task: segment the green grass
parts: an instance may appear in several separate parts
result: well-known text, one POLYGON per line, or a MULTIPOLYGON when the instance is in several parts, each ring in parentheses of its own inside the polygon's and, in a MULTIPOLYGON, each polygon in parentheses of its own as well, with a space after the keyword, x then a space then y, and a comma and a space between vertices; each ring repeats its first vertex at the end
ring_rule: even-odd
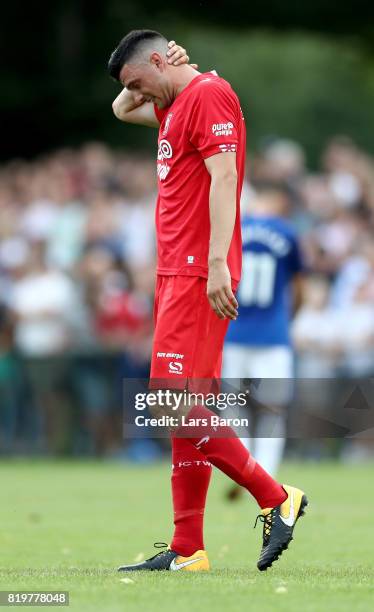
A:
POLYGON ((120 563, 133 561, 140 553, 150 556, 153 552, 152 544, 156 541, 168 541, 171 535, 171 508, 168 465, 140 468, 108 463, 0 462, 0 590, 70 590, 70 609, 79 612, 153 611, 174 609, 178 612, 216 610, 228 612, 235 610, 326 612, 338 610, 363 612, 373 609, 374 591, 373 475, 374 465, 348 467, 334 464, 304 465, 285 464, 280 479, 306 489, 310 502, 306 516, 299 522, 290 548, 267 573, 258 573, 256 563, 260 548, 261 528, 252 529, 257 507, 249 497, 230 505, 222 499, 227 480, 216 472, 210 489, 206 519, 206 544, 213 570, 207 574, 173 573, 141 573, 131 575, 132 583, 124 584, 115 569, 120 563))

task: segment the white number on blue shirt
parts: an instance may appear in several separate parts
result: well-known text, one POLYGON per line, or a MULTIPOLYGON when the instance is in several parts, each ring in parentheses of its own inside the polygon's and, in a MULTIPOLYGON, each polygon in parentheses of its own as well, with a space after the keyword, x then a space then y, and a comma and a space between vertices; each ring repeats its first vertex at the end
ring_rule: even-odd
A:
POLYGON ((266 307, 270 305, 273 299, 276 268, 276 260, 270 253, 259 253, 247 252, 243 254, 242 280, 239 287, 238 298, 240 303, 244 306, 253 306, 266 307))

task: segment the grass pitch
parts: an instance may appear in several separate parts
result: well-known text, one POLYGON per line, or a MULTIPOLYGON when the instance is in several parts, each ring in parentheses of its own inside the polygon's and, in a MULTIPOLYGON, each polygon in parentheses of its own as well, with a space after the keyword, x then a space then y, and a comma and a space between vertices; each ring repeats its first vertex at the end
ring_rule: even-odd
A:
POLYGON ((374 607, 374 539, 373 520, 374 492, 373 487, 374 465, 346 466, 331 464, 298 465, 286 464, 282 469, 281 480, 300 487, 306 491, 310 502, 306 516, 299 521, 295 531, 295 540, 277 563, 265 573, 258 572, 256 564, 261 545, 261 528, 251 529, 258 509, 249 496, 231 505, 222 498, 228 479, 215 471, 209 494, 206 518, 206 545, 213 569, 210 573, 198 574, 179 572, 117 574, 116 566, 154 554, 152 544, 156 541, 168 541, 171 535, 171 501, 169 487, 170 468, 166 464, 142 468, 110 463, 1 461, 0 466, 0 590, 70 590, 70 609, 79 612, 162 611, 174 609, 180 612, 199 610, 237 611, 348 611, 367 612, 374 607), (130 578, 132 582, 121 582, 123 578, 130 578))

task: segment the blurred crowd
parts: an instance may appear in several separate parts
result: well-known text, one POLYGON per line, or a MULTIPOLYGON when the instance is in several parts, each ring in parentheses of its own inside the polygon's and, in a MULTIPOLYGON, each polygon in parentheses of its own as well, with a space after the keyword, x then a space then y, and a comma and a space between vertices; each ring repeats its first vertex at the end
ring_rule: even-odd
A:
MULTIPOLYGON (((152 337, 152 307, 155 267, 154 207, 156 196, 155 160, 145 156, 115 152, 101 143, 90 143, 77 150, 60 150, 32 161, 14 160, 0 167, 0 452, 91 453, 113 455, 122 453, 122 382, 124 378, 147 378, 152 337)), ((297 374, 301 377, 366 377, 374 374, 374 161, 346 137, 337 137, 327 143, 317 172, 307 170, 304 152, 296 142, 277 139, 268 140, 248 162, 247 180, 243 193, 243 209, 256 192, 256 184, 274 184, 288 194, 288 217, 298 231, 304 255, 306 273, 303 302, 293 321, 293 338, 297 356, 297 374)), ((159 449, 150 443, 147 451, 151 458, 159 449)), ((126 453, 131 455, 131 444, 126 445, 126 453)))
POLYGON ((295 142, 278 141, 271 144, 253 161, 252 178, 253 184, 263 181, 284 186, 289 194, 289 217, 298 234, 305 262, 305 277, 302 306, 297 312, 292 325, 292 335, 297 357, 297 376, 302 377, 325 378, 332 377, 369 377, 374 371, 374 161, 346 137, 336 137, 328 143, 322 155, 319 170, 313 173, 306 170, 304 152, 295 142))

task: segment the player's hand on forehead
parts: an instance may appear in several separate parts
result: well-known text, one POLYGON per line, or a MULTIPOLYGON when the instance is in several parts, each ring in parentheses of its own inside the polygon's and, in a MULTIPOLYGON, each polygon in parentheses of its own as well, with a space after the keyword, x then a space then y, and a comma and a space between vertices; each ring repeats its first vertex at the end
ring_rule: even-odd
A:
MULTIPOLYGON (((167 51, 168 63, 176 66, 184 64, 188 64, 190 59, 185 49, 179 45, 173 40, 168 43, 169 50, 167 51)), ((192 67, 196 69, 198 68, 198 64, 191 64, 192 67)))

